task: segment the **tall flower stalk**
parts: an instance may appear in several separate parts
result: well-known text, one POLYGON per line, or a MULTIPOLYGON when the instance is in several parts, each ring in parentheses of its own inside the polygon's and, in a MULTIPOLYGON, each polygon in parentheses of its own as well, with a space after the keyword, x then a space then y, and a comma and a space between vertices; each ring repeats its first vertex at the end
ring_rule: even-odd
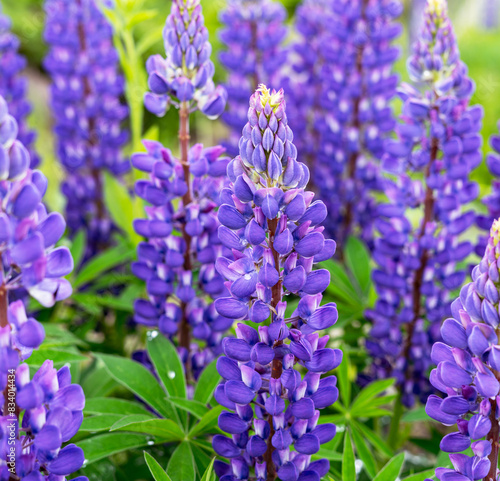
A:
POLYGON ((223 332, 229 328, 231 321, 223 318, 216 313, 211 300, 225 292, 224 284, 214 267, 215 259, 223 253, 223 248, 217 238, 217 223, 216 211, 220 191, 224 185, 228 159, 220 156, 225 150, 220 147, 205 148, 200 144, 190 145, 189 119, 192 112, 199 110, 210 118, 216 118, 224 110, 227 92, 213 84, 214 65, 210 59, 211 50, 199 0, 175 0, 164 30, 166 59, 157 54, 148 60, 147 66, 151 91, 145 95, 145 104, 149 110, 161 117, 171 105, 179 111, 179 159, 157 142, 144 141, 148 153, 134 154, 132 161, 135 168, 149 173, 149 179, 136 182, 136 193, 151 205, 146 209, 148 219, 138 219, 134 225, 137 232, 148 239, 138 246, 138 261, 132 267, 137 277, 146 281, 149 300, 140 299, 135 302, 136 321, 147 326, 158 327, 163 334, 176 339, 186 364, 188 377, 196 377, 201 370, 219 351, 223 332), (193 338, 201 340, 207 349, 198 348, 193 338))
POLYGON ((376 207, 372 191, 382 190, 379 163, 384 151, 383 142, 394 129, 395 123, 390 103, 395 94, 398 81, 393 66, 399 55, 399 49, 391 43, 401 34, 401 26, 395 22, 402 9, 400 2, 391 0, 339 0, 313 1, 305 0, 298 12, 296 27, 300 36, 294 48, 299 57, 294 69, 299 73, 298 82, 292 84, 292 103, 298 111, 291 119, 300 149, 304 148, 305 157, 311 170, 312 184, 328 208, 329 215, 325 223, 327 234, 339 242, 340 254, 348 236, 356 233, 370 244, 373 238, 373 223, 376 207))
MULTIPOLYGON (((497 134, 490 137, 490 145, 493 151, 487 154, 486 161, 487 166, 494 179, 492 183, 492 192, 481 200, 487 209, 487 214, 479 214, 477 217, 477 225, 481 230, 488 231, 493 221, 500 217, 500 135, 497 134)), ((480 236, 476 249, 476 255, 483 256, 488 240, 488 236, 480 236)), ((500 121, 498 125, 500 129, 500 121)))
POLYGON ((118 56, 113 44, 111 28, 95 0, 45 0, 46 16, 45 38, 51 47, 45 62, 45 67, 52 77, 51 100, 52 111, 55 119, 55 131, 57 143, 57 154, 67 174, 62 190, 67 200, 66 215, 71 236, 83 228, 87 234, 87 258, 109 247, 114 227, 104 200, 104 171, 110 172, 113 176, 120 176, 129 170, 129 161, 123 157, 122 149, 129 136, 122 124, 129 110, 119 102, 125 88, 123 78, 118 72, 118 56))
MULTIPOLYGON (((0 148, 3 157, 0 179, 1 210, 0 215, 0 253, 2 264, 0 287, 0 387, 2 393, 0 407, 0 479, 8 481, 41 479, 45 477, 62 478, 81 468, 84 461, 83 450, 72 444, 61 447, 76 434, 82 422, 85 399, 82 387, 71 383, 71 376, 68 365, 56 371, 51 360, 46 360, 31 380, 28 363, 24 362, 43 341, 45 334, 42 324, 27 315, 23 301, 12 299, 14 292, 23 289, 45 306, 50 307, 57 301, 67 298, 71 293, 71 286, 63 277, 73 270, 73 260, 67 247, 54 247, 64 233, 65 221, 59 213, 48 214, 42 200, 47 187, 47 180, 39 170, 30 170, 30 157, 26 148, 17 138, 18 129, 16 120, 9 115, 6 101, 0 96, 0 148)), ((87 479, 79 476, 78 481, 87 479)))
POLYGON ((445 435, 440 444, 441 450, 449 453, 453 468, 438 468, 436 472, 437 478, 443 481, 450 479, 496 481, 499 475, 498 464, 500 437, 499 418, 500 400, 500 348, 498 334, 500 320, 498 311, 500 296, 500 219, 493 223, 484 256, 472 273, 472 281, 462 288, 459 297, 452 304, 452 317, 445 320, 441 328, 442 342, 435 343, 432 348, 431 359, 438 367, 431 372, 430 381, 435 388, 446 395, 444 399, 432 394, 426 403, 426 411, 429 416, 447 426, 457 425, 459 431, 445 435), (472 448, 472 456, 459 453, 472 448))
POLYGON ((31 166, 34 169, 41 162, 33 147, 36 135, 28 126, 25 118, 30 114, 32 107, 29 101, 26 97, 27 91, 27 79, 21 74, 26 66, 26 59, 18 53, 20 43, 18 38, 11 31, 11 21, 6 15, 2 13, 2 6, 0 2, 0 94, 6 101, 8 105, 10 114, 15 118, 18 126, 18 138, 29 151, 31 166))
MULTIPOLYGON (((401 403, 410 408, 417 398, 424 402, 431 390, 427 377, 430 361, 428 355, 431 345, 440 338, 439 325, 450 312, 450 293, 464 282, 466 272, 459 264, 471 253, 473 247, 470 241, 462 241, 460 237, 474 222, 475 214, 463 207, 476 198, 478 193, 478 185, 470 181, 470 173, 481 161, 481 138, 479 133, 483 113, 479 106, 470 107, 469 102, 474 90, 473 82, 468 78, 466 66, 461 62, 445 0, 428 0, 423 26, 408 63, 409 74, 416 86, 403 85, 400 91, 404 104, 400 123, 397 128, 398 139, 386 141, 383 163, 387 171, 398 174, 397 181, 387 181, 386 192, 389 202, 379 206, 376 226, 381 236, 375 242, 374 257, 379 265, 372 276, 379 296, 375 308, 367 314, 374 323, 366 346, 374 359, 373 372, 376 377, 395 377, 400 387, 401 403), (410 211, 420 213, 417 223, 410 220, 410 211)), ((397 434, 397 421, 395 417, 393 436, 397 434)))
POLYGON ((220 39, 226 47, 225 51, 220 53, 219 58, 222 64, 228 70, 228 77, 225 86, 229 96, 228 110, 223 116, 224 121, 230 129, 229 137, 225 145, 232 157, 238 154, 238 142, 241 136, 241 132, 246 122, 248 99, 261 83, 277 88, 281 69, 286 64, 287 53, 282 44, 288 31, 284 25, 286 18, 286 11, 281 3, 270 0, 229 0, 227 7, 220 13, 220 19, 224 26, 220 32, 220 39))
POLYGON ((216 389, 215 398, 226 410, 219 417, 219 427, 232 436, 215 435, 212 444, 217 454, 230 460, 230 464, 217 460, 216 472, 223 479, 293 480, 302 479, 319 479, 329 471, 329 462, 325 459, 311 462, 311 456, 335 436, 336 428, 334 424, 318 424, 321 409, 332 405, 338 398, 335 376, 320 377, 340 365, 343 352, 326 347, 330 336, 320 333, 335 324, 338 317, 336 306, 332 303, 321 306, 322 294, 330 282, 329 272, 323 269, 313 270, 313 264, 331 258, 335 250, 335 241, 324 239, 322 223, 328 214, 322 201, 313 201, 314 194, 305 190, 309 177, 308 168, 298 160, 287 118, 283 91, 270 91, 262 85, 251 98, 248 119, 240 143, 240 154, 227 166, 231 185, 222 192, 222 204, 219 210, 219 238, 225 246, 232 249, 233 258, 218 257, 216 264, 218 271, 226 278, 230 296, 217 298, 214 305, 221 316, 248 322, 237 323, 236 338, 225 338, 223 344, 224 355, 218 359, 217 368, 225 382, 216 389), (287 313, 287 298, 294 295, 301 297, 294 313, 287 313), (303 379, 298 368, 307 371, 303 379), (249 321, 258 325, 258 329, 250 326, 249 321))

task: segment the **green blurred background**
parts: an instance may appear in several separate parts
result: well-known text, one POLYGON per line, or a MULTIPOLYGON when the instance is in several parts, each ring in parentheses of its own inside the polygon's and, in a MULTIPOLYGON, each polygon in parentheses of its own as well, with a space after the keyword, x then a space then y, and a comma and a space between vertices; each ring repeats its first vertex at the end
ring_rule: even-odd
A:
MULTIPOLYGON (((489 150, 488 137, 497 131, 497 122, 500 117, 500 29, 485 27, 488 2, 496 3, 497 17, 499 1, 495 0, 449 0, 450 15, 454 24, 463 60, 468 65, 471 77, 475 80, 477 89, 472 102, 482 104, 485 110, 484 129, 484 152, 489 150)), ((30 96, 34 105, 34 112, 30 119, 31 125, 39 132, 37 146, 43 160, 42 169, 49 178, 50 186, 47 199, 50 208, 61 210, 64 201, 59 192, 59 184, 64 175, 54 156, 50 111, 48 107, 49 95, 49 81, 43 70, 42 62, 47 50, 42 37, 44 17, 42 0, 3 0, 4 12, 12 18, 14 31, 20 38, 22 52, 29 60, 30 96)), ((161 30, 164 21, 170 10, 171 1, 166 0, 143 0, 141 10, 157 9, 158 14, 137 25, 134 33, 137 40, 152 32, 158 32, 158 39, 148 51, 144 58, 153 53, 163 53, 161 30)), ((404 16, 401 20, 405 27, 405 33, 398 41, 403 52, 397 67, 403 81, 407 79, 405 60, 408 54, 410 31, 420 22, 415 13, 421 0, 406 0, 404 16)), ((207 27, 210 31, 214 52, 220 51, 221 46, 217 36, 219 10, 224 8, 225 0, 202 0, 207 27)), ((209 122, 197 117, 194 128, 200 141, 215 143, 225 134, 220 122, 209 122)), ((173 137, 177 128, 175 118, 168 115, 160 121, 146 113, 144 131, 159 122, 161 140, 166 141, 168 145, 176 145, 173 137)), ((488 194, 491 179, 483 165, 473 174, 481 186, 481 195, 488 194)), ((281 0, 288 10, 291 20, 299 0, 281 0)), ((216 81, 224 81, 224 72, 217 64, 216 81)), ((291 29, 286 43, 294 41, 293 24, 289 19, 291 29)), ((498 18, 491 20, 491 24, 497 23, 498 18)), ((396 110, 400 106, 395 100, 396 110)))

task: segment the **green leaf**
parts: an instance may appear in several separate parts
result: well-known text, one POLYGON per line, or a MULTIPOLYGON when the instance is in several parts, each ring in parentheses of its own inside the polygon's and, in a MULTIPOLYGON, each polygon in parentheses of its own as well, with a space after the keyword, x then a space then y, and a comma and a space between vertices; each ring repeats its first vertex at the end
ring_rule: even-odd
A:
POLYGON ((67 330, 64 326, 58 324, 48 323, 44 323, 43 326, 45 331, 46 337, 43 343, 44 348, 48 348, 66 346, 80 346, 84 347, 88 345, 72 333, 67 330))
POLYGON ((425 479, 426 478, 430 478, 434 477, 435 471, 434 469, 430 469, 425 471, 413 474, 402 479, 401 481, 421 481, 425 479))
POLYGON ((154 331, 155 337, 149 337, 147 344, 148 353, 155 367, 157 373, 169 396, 180 398, 186 398, 186 387, 184 369, 181 361, 175 347, 168 339, 154 331))
POLYGON ((209 409, 203 404, 198 401, 175 397, 169 397, 168 400, 175 406, 191 414, 200 419, 209 412, 209 409))
POLYGON ((82 362, 88 360, 88 358, 79 353, 75 350, 49 349, 46 349, 42 348, 35 350, 28 360, 29 365, 34 366, 39 366, 43 364, 47 359, 51 359, 56 365, 70 363, 77 363, 82 362))
POLYGON ((342 481, 356 481, 355 458, 351 439, 348 431, 346 430, 344 440, 344 449, 342 467, 342 481))
POLYGON ((120 414, 102 414, 104 415, 99 415, 87 417, 84 418, 81 426, 79 431, 90 432, 109 431, 112 426, 124 416, 120 414))
POLYGON ((217 371, 216 364, 216 360, 214 360, 203 370, 199 378, 195 388, 194 400, 198 401, 205 405, 209 403, 217 386, 220 382, 221 378, 217 371))
POLYGON ((353 275, 360 287, 363 295, 368 295, 371 285, 371 259, 368 251, 364 243, 356 237, 350 237, 347 241, 344 253, 346 264, 348 268, 353 275))
POLYGON ((377 475, 372 481, 396 481, 400 473, 405 457, 405 453, 400 453, 388 462, 377 475))
POLYGON ((351 432, 355 446, 360 459, 362 460, 367 473, 372 479, 376 474, 377 468, 375 459, 370 448, 366 444, 363 438, 355 428, 351 432))
POLYGON ((133 223, 134 219, 143 217, 143 201, 137 196, 131 196, 126 185, 120 182, 117 177, 107 172, 104 172, 104 193, 106 205, 115 224, 126 234, 132 245, 137 246, 142 239, 135 231, 133 227, 133 223))
POLYGON ((211 462, 209 466, 207 468, 201 479, 201 481, 216 481, 216 476, 214 470, 214 462, 216 458, 214 457, 211 462))
POLYGON ((217 423, 218 418, 223 409, 223 406, 217 406, 212 409, 203 416, 191 429, 188 434, 188 437, 191 439, 206 433, 215 433, 220 432, 218 428, 217 423))
POLYGON ((153 418, 142 415, 131 415, 123 418, 117 422, 111 427, 110 431, 127 431, 139 433, 145 433, 158 438, 165 442, 180 441, 186 436, 176 423, 169 419, 153 418))
POLYGON ((151 442, 151 436, 138 434, 120 433, 106 433, 88 438, 77 443, 78 446, 83 449, 87 465, 120 452, 126 451, 130 449, 148 446, 151 442))
POLYGON ((95 257, 83 266, 73 282, 73 286, 75 289, 90 282, 103 273, 113 268, 131 261, 135 255, 135 248, 118 245, 118 246, 108 250, 101 254, 95 257))
POLYGON ((95 362, 92 368, 85 376, 80 383, 84 391, 86 399, 86 406, 91 398, 99 397, 103 397, 107 395, 117 387, 118 387, 118 383, 111 376, 105 366, 99 362, 95 362))
POLYGON ((343 266, 336 261, 330 260, 322 263, 321 267, 328 269, 331 274, 332 281, 327 289, 327 291, 337 299, 341 299, 348 305, 359 307, 362 302, 356 290, 352 285, 351 281, 347 275, 343 266))
POLYGON ((73 257, 74 265, 78 268, 82 261, 85 253, 87 240, 86 239, 86 232, 83 228, 77 232, 72 241, 70 251, 73 257))
POLYGON ((195 462, 189 441, 184 441, 176 448, 169 461, 167 468, 167 473, 171 478, 172 481, 195 481, 195 462))
POLYGON ((129 30, 133 29, 133 27, 140 23, 145 22, 155 17, 158 13, 156 10, 152 9, 149 10, 141 11, 133 15, 129 18, 125 27, 129 30))
POLYGON ((393 453, 389 446, 374 432, 369 428, 363 424, 358 422, 354 420, 351 420, 351 426, 352 426, 360 431, 362 435, 364 435, 369 442, 382 453, 389 457, 393 457, 393 453))
POLYGON ((371 404, 374 398, 385 391, 393 385, 395 380, 391 378, 372 382, 367 385, 358 395, 352 404, 351 411, 357 410, 362 412, 362 408, 371 404))
POLYGON ((122 415, 141 414, 150 415, 150 413, 141 405, 135 402, 116 398, 111 398, 98 397, 87 399, 85 405, 84 412, 90 414, 115 414, 122 415))
POLYGON ((345 348, 342 361, 340 365, 337 370, 338 381, 339 383, 339 388, 344 406, 349 406, 351 401, 351 384, 349 378, 349 368, 350 364, 348 351, 345 348))
POLYGON ((152 373, 142 365, 137 362, 121 357, 104 354, 97 355, 104 363, 106 368, 111 376, 119 383, 126 387, 131 391, 156 410, 160 414, 167 418, 172 418, 174 414, 172 407, 165 400, 165 393, 152 373))
POLYGON ((171 479, 160 465, 151 455, 146 452, 144 452, 145 461, 155 481, 171 481, 171 479))

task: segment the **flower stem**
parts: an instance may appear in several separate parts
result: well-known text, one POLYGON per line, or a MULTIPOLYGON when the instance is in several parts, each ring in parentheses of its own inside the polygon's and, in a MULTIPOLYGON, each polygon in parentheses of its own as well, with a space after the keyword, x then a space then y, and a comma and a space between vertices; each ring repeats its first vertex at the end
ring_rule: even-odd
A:
MULTIPOLYGON (((182 199, 184 210, 192 201, 190 170, 188 160, 190 136, 189 129, 189 104, 182 101, 179 113, 180 121, 179 134, 179 138, 181 157, 181 161, 183 168, 185 181, 187 185, 187 190, 182 199)), ((186 311, 187 305, 183 302, 181 305, 182 313, 182 318, 179 330, 179 346, 188 350, 190 349, 190 340, 191 334, 186 311)), ((192 271, 191 249, 192 237, 186 232, 185 223, 182 223, 182 233, 186 246, 184 257, 184 263, 183 267, 184 271, 192 271)), ((190 369, 186 369, 187 374, 190 369)))
POLYGON ((400 431, 400 424, 403 412, 402 396, 400 392, 395 402, 394 411, 391 420, 390 428, 389 432, 388 443, 390 447, 395 450, 398 446, 397 447, 400 431))
MULTIPOLYGON (((268 420, 270 428, 270 433, 267 444, 267 450, 263 457, 266 460, 267 474, 268 481, 272 481, 276 479, 276 470, 272 458, 272 454, 275 449, 272 443, 272 438, 275 432, 273 422, 273 418, 270 414, 268 420)), ((274 239, 277 231, 278 223, 278 219, 277 218, 268 221, 269 233, 269 245, 277 271, 280 272, 280 258, 279 254, 274 248, 274 239)), ((282 283, 281 278, 276 285, 272 289, 272 298, 271 305, 275 309, 282 299, 282 283)), ((282 360, 276 358, 272 360, 271 377, 274 379, 279 379, 282 374, 282 360)), ((278 347, 284 341, 279 340, 274 343, 274 348, 278 347)))
POLYGON ((496 481, 497 479, 499 448, 500 429, 499 422, 496 418, 496 414, 497 406, 496 400, 490 400, 491 406, 490 419, 492 427, 486 437, 487 440, 491 442, 491 452, 488 457, 490 461, 490 467, 489 471, 487 475, 484 479, 484 481, 496 481))

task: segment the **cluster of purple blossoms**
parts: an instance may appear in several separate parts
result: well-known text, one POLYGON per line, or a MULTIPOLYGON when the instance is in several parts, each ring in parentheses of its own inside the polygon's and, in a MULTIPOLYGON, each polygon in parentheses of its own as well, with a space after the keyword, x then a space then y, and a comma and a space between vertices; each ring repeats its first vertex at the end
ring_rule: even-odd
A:
POLYGON ((176 108, 180 108, 180 104, 188 102, 192 104, 191 111, 197 109, 210 118, 217 118, 224 110, 226 104, 227 96, 225 89, 220 86, 216 87, 213 81, 214 65, 210 58, 212 51, 212 47, 208 38, 208 31, 205 25, 200 0, 173 0, 170 14, 167 18, 163 33, 166 56, 156 55, 149 58, 146 66, 149 76, 148 84, 151 91, 145 95, 144 103, 147 109, 158 116, 163 116, 171 104, 176 108))
POLYGON ((481 137, 479 133, 483 113, 481 107, 468 107, 474 87, 460 58, 445 0, 429 0, 426 8, 423 28, 408 63, 410 77, 423 88, 418 90, 408 85, 403 86, 401 93, 404 104, 401 124, 397 127, 398 140, 386 140, 383 165, 390 172, 398 174, 397 182, 388 181, 386 191, 389 202, 379 206, 376 227, 381 236, 376 240, 373 254, 378 266, 372 275, 379 296, 375 308, 368 314, 373 323, 367 347, 374 359, 373 371, 376 377, 395 377, 400 385, 403 405, 412 406, 415 396, 424 402, 431 390, 427 376, 430 361, 427 354, 432 344, 440 339, 439 330, 440 322, 450 314, 450 292, 462 285, 466 274, 458 265, 473 251, 473 244, 459 238, 475 221, 475 214, 462 207, 478 197, 478 186, 469 180, 470 172, 481 163, 481 137), (422 210, 418 225, 412 225, 408 212, 422 210))
POLYGON ((447 434, 441 441, 441 450, 450 454, 453 469, 438 468, 435 473, 440 481, 472 481, 481 479, 498 480, 498 451, 500 404, 500 348, 497 332, 500 321, 498 306, 500 298, 500 219, 493 224, 484 256, 472 273, 472 282, 465 285, 451 307, 452 318, 445 320, 441 328, 442 342, 436 342, 432 348, 432 362, 438 366, 430 374, 431 385, 448 396, 444 399, 432 394, 427 401, 426 411, 429 416, 447 426, 457 425, 458 432, 447 434), (459 453, 472 448, 472 456, 459 453))
MULTIPOLYGON (((487 232, 493 221, 500 217, 500 179, 500 152, 500 135, 496 135, 492 135, 490 139, 490 144, 493 150, 486 156, 486 163, 490 172, 495 179, 492 184, 492 192, 482 199, 483 204, 487 207, 488 213, 484 215, 477 215, 477 224, 479 228, 487 232)), ((476 247, 476 254, 480 256, 484 254, 488 239, 486 236, 481 236, 476 247)), ((498 125, 500 127, 500 121, 498 125)))
POLYGON ((227 293, 222 277, 215 271, 215 260, 222 255, 231 255, 218 240, 217 231, 219 225, 216 212, 220 193, 226 182, 225 173, 229 159, 223 156, 224 150, 221 146, 205 148, 200 143, 190 147, 189 114, 198 109, 210 118, 218 117, 225 108, 226 92, 222 87, 215 87, 212 79, 214 67, 210 57, 211 49, 199 0, 175 0, 166 22, 164 33, 166 58, 156 55, 148 59, 149 84, 151 91, 145 95, 146 108, 158 115, 163 115, 170 104, 179 110, 180 124, 179 128, 180 158, 173 157, 171 151, 157 142, 145 141, 146 153, 135 154, 131 159, 134 167, 149 174, 148 179, 136 182, 136 194, 150 204, 146 209, 147 219, 136 219, 134 226, 136 232, 146 238, 138 247, 138 260, 132 267, 134 274, 147 283, 148 300, 138 299, 135 304, 135 320, 140 324, 157 328, 166 336, 172 339, 176 337, 180 353, 185 363, 187 377, 196 379, 203 368, 220 353, 223 335, 232 324, 232 320, 219 315, 214 308, 212 300, 227 293), (192 343, 192 338, 203 343, 192 343))
POLYGON ((268 0, 230 0, 225 10, 221 12, 220 19, 224 26, 220 33, 220 38, 227 49, 218 56, 222 64, 228 71, 226 87, 230 101, 228 105, 228 111, 223 115, 223 119, 230 129, 230 133, 226 145, 231 156, 236 156, 238 152, 238 144, 242 130, 246 123, 249 98, 261 83, 277 88, 280 72, 287 59, 287 51, 281 46, 287 34, 287 30, 284 24, 286 17, 286 11, 281 3, 268 0))
POLYGON ((63 192, 67 199, 66 216, 71 235, 83 228, 88 234, 88 257, 109 246, 113 225, 104 203, 103 184, 103 174, 106 170, 116 177, 129 170, 129 161, 122 156, 122 148, 128 140, 128 133, 121 126, 128 113, 128 108, 121 104, 120 98, 124 91, 124 80, 118 72, 118 56, 113 44, 112 30, 95 0, 45 0, 46 16, 45 38, 51 47, 45 62, 45 66, 52 78, 51 100, 52 110, 55 117, 55 132, 57 139, 57 154, 68 175, 62 187, 63 192))
POLYGON ((0 77, 0 94, 7 102, 10 114, 16 119, 18 126, 18 139, 30 151, 31 168, 37 167, 41 161, 32 147, 36 136, 34 132, 29 129, 26 122, 26 118, 31 111, 31 106, 28 100, 26 99, 27 79, 20 74, 26 68, 26 59, 18 53, 19 47, 19 40, 11 31, 11 21, 6 15, 2 13, 2 7, 0 2, 0 72, 2 73, 0 77))
POLYGON ((45 336, 43 326, 36 320, 27 316, 23 300, 9 301, 9 295, 22 288, 45 306, 52 306, 56 301, 66 299, 72 292, 67 280, 60 278, 72 272, 74 262, 67 247, 53 247, 65 231, 65 221, 59 213, 48 214, 42 200, 47 187, 47 180, 40 171, 30 169, 29 152, 17 138, 18 129, 16 120, 9 115, 6 101, 0 96, 0 197, 2 201, 2 212, 0 216, 0 252, 2 264, 0 291, 0 388, 0 481, 16 479, 34 481, 65 478, 82 466, 84 459, 83 451, 74 445, 60 446, 75 435, 83 419, 84 395, 80 386, 71 384, 71 377, 68 366, 55 371, 52 361, 46 361, 30 381, 28 364, 23 363, 42 342, 45 336))
POLYGON ((299 80, 292 88, 292 102, 298 111, 293 118, 292 128, 300 133, 299 147, 303 146, 311 171, 312 183, 327 207, 329 214, 325 224, 328 234, 343 246, 348 236, 357 232, 367 243, 372 240, 376 206, 372 191, 382 189, 379 161, 384 151, 384 141, 394 129, 395 123, 390 103, 396 92, 398 77, 393 71, 393 66, 399 55, 399 49, 391 43, 401 34, 401 26, 394 21, 402 12, 401 2, 394 0, 324 0, 320 2, 306 1, 298 10, 297 29, 301 35, 295 49, 299 59, 294 68, 299 74, 299 80))
POLYGON ((131 266, 135 275, 146 282, 149 300, 138 299, 135 304, 135 320, 141 324, 159 329, 161 333, 170 338, 179 334, 183 359, 191 355, 190 363, 195 377, 221 350, 220 346, 223 335, 233 321, 217 314, 212 303, 206 301, 207 297, 213 299, 227 292, 222 279, 215 269, 215 260, 222 255, 227 255, 217 236, 218 223, 216 210, 218 197, 225 184, 225 175, 228 159, 220 156, 224 149, 217 147, 205 149, 199 143, 189 150, 189 179, 185 178, 183 165, 170 151, 157 142, 144 141, 148 153, 135 154, 131 159, 134 167, 149 174, 149 179, 138 181, 136 185, 136 194, 150 204, 146 209, 147 219, 137 219, 134 224, 136 232, 148 239, 137 247, 138 260, 131 266), (189 344, 187 329, 191 331, 193 338, 204 341, 208 350, 193 350, 193 346, 189 344), (190 182, 190 202, 184 205, 183 198, 190 182), (184 232, 186 236, 178 236, 184 232))
POLYGON ((323 269, 313 270, 313 264, 330 258, 334 254, 336 245, 333 240, 325 240, 321 224, 328 214, 322 201, 313 201, 314 194, 305 190, 309 177, 307 166, 297 160, 292 131, 288 125, 283 91, 274 92, 262 86, 251 98, 248 119, 240 143, 240 154, 228 165, 228 174, 232 184, 221 192, 219 239, 233 254, 233 258, 220 257, 216 263, 217 270, 225 277, 230 296, 218 298, 214 305, 221 316, 252 322, 259 325, 257 329, 246 323, 238 323, 236 330, 237 338, 226 338, 223 343, 224 356, 218 359, 217 368, 224 381, 216 390, 215 398, 226 410, 219 415, 219 427, 232 436, 215 435, 212 446, 218 455, 230 459, 230 464, 217 460, 215 470, 222 481, 256 479, 260 481, 276 479, 276 475, 283 481, 319 481, 330 469, 326 458, 312 462, 310 457, 319 451, 320 445, 329 441, 335 436, 336 428, 334 424, 318 424, 320 410, 333 404, 338 398, 335 376, 321 377, 341 364, 341 350, 326 348, 330 336, 319 333, 335 324, 338 316, 335 304, 331 303, 321 306, 322 294, 330 282, 329 272, 323 269), (298 295, 300 299, 297 307, 290 317, 286 315, 288 295, 298 295), (308 372, 302 377, 299 368, 308 372))

